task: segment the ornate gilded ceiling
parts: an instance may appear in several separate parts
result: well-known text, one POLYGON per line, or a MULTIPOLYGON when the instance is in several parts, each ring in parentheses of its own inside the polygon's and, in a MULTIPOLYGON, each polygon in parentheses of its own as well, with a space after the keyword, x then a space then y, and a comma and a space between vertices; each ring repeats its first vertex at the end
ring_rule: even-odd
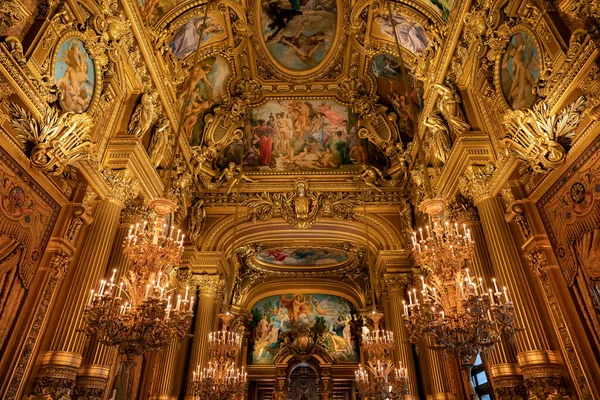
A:
POLYGON ((151 0, 139 3, 139 9, 158 57, 161 71, 167 79, 170 96, 178 108, 185 108, 182 127, 183 133, 194 150, 194 167, 203 174, 204 187, 214 188, 216 180, 231 162, 242 165, 245 173, 297 173, 314 172, 355 173, 361 164, 370 164, 383 171, 392 170, 388 179, 406 169, 394 156, 402 153, 417 131, 424 104, 425 87, 420 79, 427 60, 432 64, 453 2, 423 0, 400 2, 351 2, 341 0, 216 2, 205 8, 200 2, 151 0))

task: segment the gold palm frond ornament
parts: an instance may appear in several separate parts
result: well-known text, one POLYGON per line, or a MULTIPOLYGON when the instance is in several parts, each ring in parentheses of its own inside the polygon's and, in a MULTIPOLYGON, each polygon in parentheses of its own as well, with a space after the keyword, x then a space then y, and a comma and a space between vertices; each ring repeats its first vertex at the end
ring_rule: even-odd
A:
POLYGON ((504 114, 502 122, 505 126, 507 133, 503 139, 508 154, 518 157, 524 164, 524 169, 520 172, 546 173, 552 170, 564 162, 567 153, 571 146, 575 131, 581 120, 588 102, 584 96, 580 96, 572 103, 562 109, 557 113, 553 113, 549 105, 544 102, 534 105, 532 109, 510 111, 504 114))
POLYGON ((62 174, 68 166, 74 166, 78 161, 88 157, 93 143, 89 133, 93 125, 93 120, 86 114, 77 114, 69 112, 61 114, 58 109, 50 107, 46 108, 40 122, 26 110, 11 102, 9 112, 11 119, 11 124, 15 129, 23 148, 33 167, 47 174, 56 176, 62 174))

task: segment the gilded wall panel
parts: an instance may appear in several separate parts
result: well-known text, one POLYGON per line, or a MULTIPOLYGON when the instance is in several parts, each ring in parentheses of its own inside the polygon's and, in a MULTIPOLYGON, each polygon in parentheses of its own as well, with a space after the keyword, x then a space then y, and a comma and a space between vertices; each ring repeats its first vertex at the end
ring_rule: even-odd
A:
POLYGON ((567 283, 571 288, 593 336, 597 347, 600 343, 600 325, 598 317, 600 313, 600 228, 600 158, 600 140, 596 140, 588 149, 542 198, 537 205, 567 283))
POLYGON ((32 178, 27 172, 12 159, 5 150, 0 149, 0 233, 0 281, 0 351, 4 344, 14 323, 21 304, 22 304, 33 281, 60 211, 60 207, 32 178))

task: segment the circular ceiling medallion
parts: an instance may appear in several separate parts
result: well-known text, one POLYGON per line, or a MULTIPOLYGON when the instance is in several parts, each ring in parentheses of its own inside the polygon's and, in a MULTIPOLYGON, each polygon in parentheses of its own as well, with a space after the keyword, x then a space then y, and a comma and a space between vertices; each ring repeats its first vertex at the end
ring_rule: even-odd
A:
POLYGON ((344 6, 342 0, 283 1, 272 0, 267 2, 256 1, 254 22, 258 33, 256 41, 259 47, 263 49, 264 56, 258 55, 264 60, 263 64, 279 77, 292 78, 305 78, 309 76, 322 75, 333 65, 332 60, 339 54, 344 46, 340 45, 344 6))

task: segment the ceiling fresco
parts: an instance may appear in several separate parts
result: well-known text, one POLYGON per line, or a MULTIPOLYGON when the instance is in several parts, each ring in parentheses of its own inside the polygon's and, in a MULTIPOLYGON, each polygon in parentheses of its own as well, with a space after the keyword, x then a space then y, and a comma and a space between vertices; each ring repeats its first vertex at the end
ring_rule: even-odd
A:
POLYGON ((330 248, 320 248, 302 247, 300 248, 276 248, 266 249, 257 255, 257 260, 267 264, 271 264, 289 266, 330 266, 342 263, 351 258, 347 251, 330 248))
POLYGON ((363 164, 377 169, 378 179, 401 179, 409 158, 402 156, 420 128, 426 87, 422 80, 424 59, 431 58, 432 50, 438 47, 452 2, 423 0, 391 3, 359 2, 351 5, 344 0, 296 0, 250 1, 241 4, 225 0, 210 4, 208 9, 190 2, 150 0, 140 3, 140 9, 153 33, 154 45, 161 57, 161 66, 172 82, 172 96, 178 107, 185 106, 182 130, 191 148, 193 166, 202 176, 198 179, 207 188, 216 188, 228 178, 218 179, 233 164, 251 175, 317 172, 355 175, 363 164))

